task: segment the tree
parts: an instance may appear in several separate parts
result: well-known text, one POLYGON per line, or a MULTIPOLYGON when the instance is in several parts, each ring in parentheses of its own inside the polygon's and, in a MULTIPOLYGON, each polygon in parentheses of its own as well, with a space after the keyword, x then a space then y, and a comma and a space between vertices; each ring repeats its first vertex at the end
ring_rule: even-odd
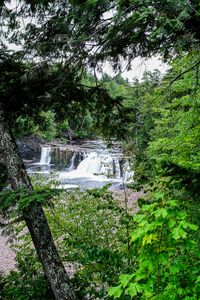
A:
POLYGON ((200 158, 199 154, 200 132, 200 123, 199 98, 200 92, 198 80, 200 74, 199 69, 199 65, 197 65, 195 69, 188 71, 188 64, 193 64, 198 60, 199 53, 194 53, 189 55, 185 55, 183 59, 176 59, 173 63, 169 72, 163 80, 160 88, 155 92, 154 97, 153 110, 155 114, 154 120, 155 124, 154 128, 150 131, 150 142, 147 149, 147 156, 156 167, 160 174, 167 174, 177 179, 181 179, 182 184, 190 193, 193 198, 198 198, 198 185, 200 173, 200 158), (166 90, 164 94, 160 93, 166 86, 168 86, 171 79, 182 73, 185 73, 180 77, 166 90))
MULTIPOLYGON (((68 71, 68 76, 63 80, 59 81, 63 71, 67 68, 61 64, 47 65, 46 64, 38 65, 22 62, 13 56, 7 55, 2 55, 0 63, 3 72, 1 77, 0 94, 1 99, 0 106, 0 150, 5 164, 12 188, 15 190, 25 190, 27 194, 32 192, 33 188, 17 149, 15 141, 11 131, 12 126, 18 116, 31 116, 37 119, 41 109, 46 109, 53 108, 56 112, 60 119, 65 118, 72 103, 80 103, 83 108, 93 101, 95 106, 99 103, 97 101, 101 96, 102 107, 102 111, 108 111, 108 107, 112 103, 112 99, 105 90, 95 87, 91 89, 89 85, 86 89, 81 83, 79 77, 76 77, 76 73, 72 74, 68 71)), ((76 299, 75 293, 71 285, 63 265, 58 254, 45 216, 41 206, 37 203, 32 203, 31 205, 23 209, 23 217, 29 230, 39 258, 44 268, 45 273, 48 279, 56 299, 76 299)))
MULTIPOLYGON (((0 91, 1 95, 0 112, 0 151, 4 161, 11 185, 14 190, 25 190, 27 194, 32 192, 33 188, 22 160, 20 157, 14 138, 11 132, 7 117, 5 111, 5 104, 7 104, 7 110, 13 102, 13 106, 14 108, 18 99, 25 102, 29 100, 31 105, 30 97, 27 96, 32 94, 30 89, 26 92, 27 85, 20 86, 21 82, 21 73, 24 66, 21 64, 17 65, 14 61, 11 69, 11 62, 8 62, 6 71, 4 68, 6 78, 2 78, 1 85, 0 91), (20 97, 22 92, 26 99, 20 97), (8 87, 12 83, 11 92, 8 87), (7 96, 9 101, 6 103, 7 96), (19 92, 16 96, 15 93, 19 92), (11 98, 10 91, 12 95, 11 98)), ((55 297, 55 299, 70 299, 74 300, 77 299, 74 291, 71 285, 69 278, 61 261, 55 246, 47 221, 42 208, 40 204, 34 203, 24 208, 22 214, 30 233, 39 258, 43 266, 46 275, 48 279, 55 297)), ((11 114, 13 108, 9 110, 11 114)), ((17 109, 13 111, 17 114, 17 109)), ((3 64, 5 68, 5 60, 3 64)), ((20 105, 20 100, 17 104, 20 105)), ((24 106, 27 110, 25 103, 24 106)))
POLYGON ((131 61, 137 56, 148 57, 159 54, 165 59, 172 58, 178 54, 198 48, 200 39, 199 28, 200 21, 199 12, 199 0, 178 0, 175 4, 173 0, 163 1, 140 0, 130 1, 125 0, 119 1, 98 0, 96 1, 87 0, 77 1, 51 1, 43 0, 37 1, 28 0, 24 1, 20 1, 20 5, 16 9, 9 10, 5 5, 4 1, 2 7, 2 16, 5 15, 4 24, 9 24, 11 31, 16 25, 20 26, 20 18, 23 11, 27 18, 25 30, 17 31, 9 35, 20 44, 20 40, 24 40, 23 50, 31 55, 37 55, 38 58, 55 59, 60 56, 70 62, 77 64, 81 62, 85 64, 88 63, 92 66, 97 62, 104 60, 111 60, 115 67, 119 66, 119 62, 124 58, 128 67, 131 61), (35 22, 30 22, 30 16, 34 16, 35 22), (50 16, 44 19, 45 14, 50 16))

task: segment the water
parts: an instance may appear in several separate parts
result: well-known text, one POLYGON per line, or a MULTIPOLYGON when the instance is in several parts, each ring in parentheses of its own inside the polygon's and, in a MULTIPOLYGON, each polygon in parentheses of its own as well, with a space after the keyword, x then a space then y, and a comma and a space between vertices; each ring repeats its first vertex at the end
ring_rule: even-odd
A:
POLYGON ((75 170, 75 164, 76 156, 76 152, 74 152, 71 160, 70 166, 68 168, 69 171, 73 170, 74 168, 75 170))
POLYGON ((40 161, 32 164, 28 164, 28 171, 30 174, 34 173, 38 173, 46 177, 51 178, 52 171, 57 177, 61 187, 66 188, 78 188, 82 189, 100 187, 102 187, 109 182, 113 188, 119 188, 124 182, 128 182, 133 175, 131 170, 129 161, 123 157, 121 150, 116 147, 109 150, 103 142, 97 143, 89 141, 81 145, 76 145, 57 148, 55 145, 55 147, 45 146, 41 147, 40 161))
POLYGON ((42 147, 41 150, 41 156, 39 164, 44 165, 49 165, 51 161, 51 147, 47 146, 49 147, 42 147))
POLYGON ((105 175, 109 177, 117 175, 116 177, 120 177, 119 162, 119 160, 115 158, 116 159, 113 158, 109 155, 101 155, 96 152, 91 152, 81 161, 77 168, 76 172, 81 175, 105 175))

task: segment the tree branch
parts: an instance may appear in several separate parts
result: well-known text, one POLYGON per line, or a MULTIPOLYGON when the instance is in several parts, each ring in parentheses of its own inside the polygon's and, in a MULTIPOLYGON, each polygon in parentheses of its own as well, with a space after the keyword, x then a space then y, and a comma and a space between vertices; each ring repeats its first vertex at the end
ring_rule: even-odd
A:
POLYGON ((6 226, 14 224, 24 220, 25 219, 21 216, 22 217, 19 217, 9 222, 5 223, 1 221, 0 222, 0 227, 6 227, 6 226))
POLYGON ((185 74, 190 71, 194 69, 196 67, 200 65, 200 61, 199 59, 196 63, 189 68, 184 71, 175 77, 164 90, 160 91, 162 92, 153 100, 157 100, 160 96, 164 94, 164 93, 171 85, 185 74))

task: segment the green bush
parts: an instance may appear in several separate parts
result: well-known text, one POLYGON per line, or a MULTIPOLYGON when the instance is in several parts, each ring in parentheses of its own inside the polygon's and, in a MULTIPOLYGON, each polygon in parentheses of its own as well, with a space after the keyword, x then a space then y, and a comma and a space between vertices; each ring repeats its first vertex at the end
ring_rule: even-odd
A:
POLYGON ((14 125, 13 131, 15 136, 20 138, 24 136, 31 135, 35 135, 40 137, 46 139, 50 140, 55 138, 57 134, 57 124, 55 118, 55 114, 53 111, 49 110, 47 111, 42 111, 38 114, 37 119, 32 118, 27 116, 28 117, 21 117, 23 116, 18 117, 14 125))
POLYGON ((97 189, 82 192, 64 192, 54 200, 54 209, 48 209, 47 214, 48 220, 53 234, 59 249, 63 261, 71 262, 77 267, 77 271, 73 280, 81 297, 88 294, 96 299, 107 299, 107 287, 115 283, 121 271, 129 271, 129 257, 127 227, 131 217, 126 214, 124 209, 120 208, 115 199, 113 199, 112 194, 106 190, 107 188, 97 189))
POLYGON ((20 138, 27 135, 37 135, 37 134, 39 130, 39 125, 36 124, 34 120, 30 117, 25 117, 19 116, 16 121, 14 125, 14 127, 13 131, 15 136, 19 138, 20 138))
POLYGON ((119 285, 109 289, 109 295, 115 298, 126 299, 189 299, 198 300, 200 297, 200 276, 199 253, 196 241, 192 240, 192 232, 197 231, 198 227, 190 223, 186 212, 182 210, 178 201, 169 199, 163 193, 155 193, 153 201, 147 204, 143 205, 138 214, 134 216, 135 227, 131 234, 132 249, 132 253, 136 258, 136 268, 134 272, 120 275, 119 280, 119 285))
MULTIPOLYGON (((52 233, 63 261, 67 268, 70 262, 74 269, 73 282, 81 299, 87 294, 96 299, 108 299, 107 293, 108 287, 116 284, 120 272, 130 272, 129 244, 128 242, 129 238, 127 230, 131 217, 119 205, 105 186, 103 189, 96 189, 83 192, 76 191, 72 192, 62 191, 58 194, 52 193, 53 200, 50 206, 45 205, 45 210, 52 233)), ((0 285, 2 285, 3 297, 4 300, 37 300, 51 299, 49 288, 43 272, 42 267, 37 258, 29 233, 24 233, 25 222, 13 225, 17 241, 12 247, 17 254, 16 259, 18 271, 12 272, 7 276, 2 278, 0 285)), ((37 184, 35 194, 30 196, 26 201, 30 200, 35 197, 36 201, 42 198, 46 199, 46 195, 41 194, 41 189, 40 184, 36 181, 37 184)), ((49 194, 49 185, 47 188, 47 194, 49 194)))
POLYGON ((53 111, 49 110, 47 112, 43 111, 40 113, 40 117, 39 132, 40 132, 39 135, 43 138, 50 140, 54 139, 56 137, 57 131, 57 125, 55 119, 55 114, 53 111))

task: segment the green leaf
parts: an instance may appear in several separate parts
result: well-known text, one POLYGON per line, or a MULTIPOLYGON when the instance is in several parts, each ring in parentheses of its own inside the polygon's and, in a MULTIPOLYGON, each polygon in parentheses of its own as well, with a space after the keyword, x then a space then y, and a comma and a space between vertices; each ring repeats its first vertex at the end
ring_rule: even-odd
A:
POLYGON ((131 241, 130 239, 131 242, 135 241, 143 236, 145 233, 144 229, 140 228, 138 228, 138 229, 132 232, 131 235, 131 241))
POLYGON ((108 294, 109 296, 113 296, 115 298, 119 298, 121 296, 122 292, 122 285, 120 285, 118 286, 109 288, 108 290, 108 294))
POLYGON ((184 229, 188 228, 188 224, 190 224, 184 220, 180 222, 180 224, 184 229))
POLYGON ((186 238, 187 234, 181 227, 176 227, 172 232, 172 237, 176 240, 180 239, 181 238, 186 238))
POLYGON ((176 225, 176 221, 172 219, 170 219, 168 223, 169 228, 175 227, 173 226, 176 225))
POLYGON ((166 203, 169 203, 167 204, 173 207, 177 207, 178 206, 178 202, 175 200, 170 200, 166 203))
POLYGON ((168 214, 167 209, 163 208, 158 209, 156 212, 155 210, 155 214, 154 212, 156 218, 158 218, 162 216, 164 219, 168 214))
POLYGON ((154 194, 154 196, 156 200, 160 200, 164 199, 164 194, 160 192, 158 192, 154 194))
POLYGON ((137 294, 142 292, 142 288, 139 284, 135 282, 136 283, 130 283, 127 289, 126 290, 127 293, 132 297, 136 296, 137 294))
POLYGON ((134 274, 129 275, 131 274, 122 274, 119 276, 119 280, 122 286, 125 287, 127 286, 129 282, 134 276, 134 274))
POLYGON ((135 279, 136 281, 140 281, 140 280, 145 278, 147 276, 143 273, 139 272, 137 273, 136 271, 135 275, 135 279))
POLYGON ((171 274, 175 274, 179 273, 180 269, 180 268, 174 265, 172 265, 171 269, 170 267, 171 274))
POLYGON ((144 219, 145 215, 141 214, 136 214, 134 217, 134 221, 139 222, 144 219))
POLYGON ((196 283, 200 282, 200 276, 198 276, 195 282, 196 283))
POLYGON ((148 234, 150 235, 145 235, 142 241, 142 246, 144 246, 146 244, 150 244, 154 241, 157 240, 157 235, 155 234, 148 234))
POLYGON ((198 230, 198 226, 194 224, 188 223, 188 226, 190 229, 195 231, 198 230))

